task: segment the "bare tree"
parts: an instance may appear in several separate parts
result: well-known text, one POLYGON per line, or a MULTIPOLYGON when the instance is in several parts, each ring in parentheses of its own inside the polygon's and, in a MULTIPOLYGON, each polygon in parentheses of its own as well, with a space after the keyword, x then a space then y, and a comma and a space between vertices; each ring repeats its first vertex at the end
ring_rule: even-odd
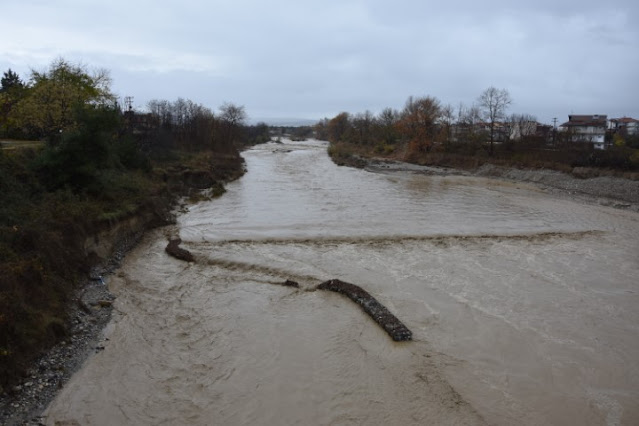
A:
POLYGON ((509 140, 520 140, 534 135, 537 128, 537 120, 535 116, 528 114, 512 114, 508 119, 508 124, 509 140))
POLYGON ((375 118, 371 112, 367 110, 363 113, 359 113, 354 116, 352 120, 352 124, 355 132, 356 143, 363 145, 368 144, 372 144, 372 132, 375 118))
POLYGON ((179 98, 173 102, 165 100, 152 100, 148 102, 147 107, 158 126, 155 130, 156 134, 155 139, 168 146, 178 147, 187 150, 209 149, 215 128, 215 118, 211 110, 188 99, 179 98))
POLYGON ((233 144, 237 142, 239 138, 241 129, 247 117, 244 106, 238 106, 231 103, 224 103, 220 108, 220 114, 218 115, 219 135, 215 144, 218 149, 224 151, 233 151, 234 147, 233 144))
POLYGON ((498 89, 491 86, 482 93, 478 99, 479 105, 481 107, 484 118, 488 121, 490 132, 490 155, 493 155, 493 145, 495 137, 495 131, 498 121, 504 119, 507 108, 512 102, 509 92, 505 89, 498 89))
POLYGON ((460 103, 458 108, 457 121, 453 137, 453 140, 465 142, 476 141, 478 134, 478 125, 481 120, 481 113, 479 107, 472 105, 471 107, 467 107, 462 103, 460 103))
POLYGON ((231 103, 224 103, 220 108, 220 112, 219 118, 235 126, 243 125, 247 117, 244 106, 238 106, 231 103))
POLYGON ((448 104, 441 108, 441 113, 440 122, 443 127, 444 137, 446 145, 450 144, 452 133, 452 128, 454 120, 454 110, 452 105, 448 104))
POLYGON ((377 129, 376 133, 378 138, 384 143, 392 146, 398 140, 397 125, 400 118, 400 115, 398 111, 392 108, 386 108, 380 112, 375 121, 377 125, 377 129))

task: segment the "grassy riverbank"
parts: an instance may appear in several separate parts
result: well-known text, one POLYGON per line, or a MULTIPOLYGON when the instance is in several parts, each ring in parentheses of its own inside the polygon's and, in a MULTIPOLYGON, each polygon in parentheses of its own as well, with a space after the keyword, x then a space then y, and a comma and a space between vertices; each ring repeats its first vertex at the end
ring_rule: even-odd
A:
POLYGON ((198 191, 209 187, 206 197, 222 194, 222 183, 241 175, 244 165, 236 147, 268 139, 268 128, 247 128, 243 123, 246 117, 243 107, 225 103, 217 116, 209 108, 181 98, 174 102, 155 100, 148 103, 149 113, 122 110, 111 90, 107 70, 92 72, 59 57, 45 72, 33 72, 26 83, 14 72, 5 72, 2 84, 3 113, 0 117, 0 278, 0 394, 12 392, 34 359, 45 349, 58 342, 71 340, 69 316, 70 305, 83 303, 74 299, 79 283, 85 282, 91 271, 112 256, 119 240, 150 227, 170 223, 173 203, 181 196, 203 197, 198 191))
POLYGON ((46 165, 52 154, 48 149, 26 149, 0 153, 0 191, 2 195, 0 212, 0 391, 11 391, 11 384, 19 380, 28 366, 44 349, 69 336, 68 310, 79 282, 85 282, 91 268, 105 261, 105 252, 97 247, 113 247, 116 241, 97 241, 115 237, 119 234, 108 232, 131 218, 139 218, 138 228, 152 227, 168 223, 172 220, 171 209, 179 196, 202 197, 200 189, 211 188, 207 196, 215 196, 223 192, 222 182, 236 178, 243 173, 243 162, 237 151, 216 152, 211 150, 185 151, 171 150, 156 158, 147 158, 140 167, 125 167, 117 160, 112 167, 97 168, 85 174, 85 183, 75 174, 65 185, 53 186, 46 165))

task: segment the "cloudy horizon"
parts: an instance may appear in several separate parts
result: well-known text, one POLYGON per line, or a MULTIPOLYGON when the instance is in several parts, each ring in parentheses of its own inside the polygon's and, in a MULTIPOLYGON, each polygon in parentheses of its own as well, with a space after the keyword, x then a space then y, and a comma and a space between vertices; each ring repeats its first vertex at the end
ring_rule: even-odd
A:
POLYGON ((509 113, 528 113, 547 123, 566 121, 569 114, 606 114, 610 117, 631 116, 639 119, 637 76, 639 72, 639 28, 636 24, 639 6, 631 1, 594 2, 589 0, 520 4, 499 0, 478 3, 461 0, 451 0, 437 6, 412 0, 394 4, 378 1, 305 1, 276 0, 267 4, 252 0, 232 2, 188 0, 179 3, 166 1, 113 2, 24 0, 4 6, 0 21, 5 33, 0 60, 2 72, 10 68, 27 80, 31 69, 44 70, 56 57, 110 71, 113 91, 120 97, 132 96, 135 109, 143 109, 149 100, 186 98, 215 110, 226 101, 243 105, 252 119, 317 119, 332 117, 342 111, 356 113, 368 110, 377 113, 386 107, 401 109, 409 96, 435 96, 444 104, 470 106, 487 86, 508 89, 513 100, 509 113))

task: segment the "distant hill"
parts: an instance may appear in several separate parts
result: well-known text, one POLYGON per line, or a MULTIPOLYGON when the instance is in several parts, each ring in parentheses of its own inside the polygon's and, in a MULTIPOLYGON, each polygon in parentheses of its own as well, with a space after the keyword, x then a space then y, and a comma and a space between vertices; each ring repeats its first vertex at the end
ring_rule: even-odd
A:
POLYGON ((258 123, 263 122, 271 126, 293 127, 302 126, 311 126, 316 124, 319 120, 306 119, 296 118, 251 118, 248 123, 253 125, 258 123))

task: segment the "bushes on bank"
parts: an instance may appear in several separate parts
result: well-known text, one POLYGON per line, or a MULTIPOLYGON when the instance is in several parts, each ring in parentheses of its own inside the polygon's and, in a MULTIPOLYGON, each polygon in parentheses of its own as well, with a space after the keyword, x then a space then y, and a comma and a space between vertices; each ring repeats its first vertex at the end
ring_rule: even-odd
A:
POLYGON ((340 141, 330 143, 328 150, 329 154, 337 164, 344 164, 355 154, 361 157, 381 157, 418 164, 467 169, 472 169, 487 163, 505 166, 525 168, 545 168, 568 172, 575 168, 599 170, 603 173, 622 173, 639 171, 639 150, 626 146, 613 146, 601 151, 586 144, 577 144, 554 146, 543 143, 526 143, 512 142, 495 145, 492 157, 485 144, 470 141, 462 142, 453 142, 435 145, 429 149, 424 149, 418 144, 389 144, 363 145, 340 141))
MULTIPOLYGON (((58 59, 44 72, 32 71, 29 81, 25 84, 12 72, 5 73, 0 90, 0 136, 19 136, 42 141, 33 147, 0 152, 0 388, 15 379, 41 350, 63 337, 66 332, 66 314, 75 286, 92 266, 84 249, 85 240, 98 229, 143 210, 156 215, 159 223, 165 222, 169 214, 171 200, 189 185, 183 178, 185 170, 191 168, 210 175, 212 179, 222 179, 242 174, 242 160, 235 148, 245 116, 243 108, 228 104, 218 121, 208 109, 180 99, 168 109, 161 103, 157 111, 170 114, 138 114, 131 110, 122 113, 110 91, 110 79, 106 71, 91 73, 84 67, 58 59)), ((262 126, 255 136, 263 138, 268 129, 262 126)))
POLYGON ((167 210, 171 191, 180 191, 181 187, 172 184, 171 170, 184 170, 189 163, 206 170, 211 168, 212 152, 187 153, 174 152, 153 168, 148 158, 141 153, 135 140, 123 133, 117 110, 101 107, 92 107, 77 111, 77 126, 63 134, 55 145, 49 144, 38 150, 24 149, 4 152, 0 150, 0 386, 4 387, 19 377, 32 359, 43 349, 65 337, 67 323, 66 312, 75 287, 93 266, 84 251, 84 242, 103 223, 110 223, 136 213, 142 208, 167 210))
POLYGON ((20 153, 10 155, 0 154, 0 185, 2 189, 2 200, 0 209, 0 384, 6 383, 20 374, 27 361, 41 348, 51 344, 64 334, 64 308, 78 273, 86 269, 78 236, 82 234, 87 215, 91 215, 91 209, 74 194, 66 190, 49 193, 28 167, 31 154, 20 153))

